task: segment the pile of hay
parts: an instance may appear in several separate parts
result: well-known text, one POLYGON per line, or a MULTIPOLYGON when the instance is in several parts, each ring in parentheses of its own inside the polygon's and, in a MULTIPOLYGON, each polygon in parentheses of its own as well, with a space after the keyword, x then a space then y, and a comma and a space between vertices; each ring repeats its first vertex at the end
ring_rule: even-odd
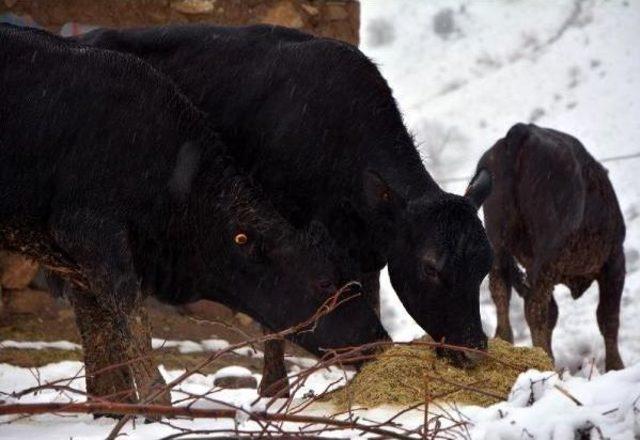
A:
POLYGON ((489 341, 488 355, 472 369, 462 369, 452 366, 447 360, 436 357, 433 350, 424 345, 396 346, 385 351, 376 360, 366 364, 347 386, 332 393, 331 400, 337 406, 344 408, 350 403, 370 407, 386 404, 408 405, 425 401, 425 388, 431 400, 443 400, 483 406, 487 406, 507 397, 513 384, 520 373, 532 368, 542 371, 553 370, 553 363, 543 350, 539 348, 516 347, 499 339, 489 341), (484 394, 469 389, 473 388, 488 393, 484 394), (465 389, 459 385, 470 387, 465 389))

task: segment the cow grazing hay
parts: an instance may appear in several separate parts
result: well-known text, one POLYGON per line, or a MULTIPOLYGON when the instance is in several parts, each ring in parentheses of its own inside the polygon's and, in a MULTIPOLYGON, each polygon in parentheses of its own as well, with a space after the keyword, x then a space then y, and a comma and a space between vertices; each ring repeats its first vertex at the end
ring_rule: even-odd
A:
POLYGON ((334 392, 331 399, 333 403, 345 409, 349 403, 371 407, 385 404, 408 405, 420 402, 425 400, 425 385, 431 400, 444 400, 483 406, 487 406, 506 398, 513 384, 520 373, 532 368, 542 371, 553 370, 553 363, 543 350, 536 348, 516 347, 499 339, 494 339, 489 342, 488 356, 478 362, 474 368, 462 369, 454 367, 446 360, 437 357, 432 349, 424 345, 395 346, 385 351, 376 360, 366 364, 347 386, 334 392), (470 387, 487 393, 474 392, 470 387))

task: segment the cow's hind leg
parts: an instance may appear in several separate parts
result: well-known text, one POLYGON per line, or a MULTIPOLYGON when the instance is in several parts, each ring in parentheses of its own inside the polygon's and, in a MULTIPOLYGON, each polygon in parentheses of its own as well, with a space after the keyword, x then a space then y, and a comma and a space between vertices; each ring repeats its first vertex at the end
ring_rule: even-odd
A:
POLYGON ((621 248, 604 266, 598 278, 599 290, 599 302, 597 310, 597 319, 600 330, 604 338, 606 355, 605 364, 606 370, 612 370, 625 368, 618 350, 618 340, 620 305, 624 285, 625 273, 625 257, 621 248))
POLYGON ((534 346, 543 348, 548 355, 553 358, 551 346, 551 340, 553 328, 550 327, 550 319, 554 313, 550 313, 550 308, 554 309, 550 304, 551 298, 553 291, 553 285, 540 285, 533 288, 530 296, 525 298, 525 316, 531 332, 532 340, 534 346))
MULTIPOLYGON (((267 340, 264 345, 264 356, 263 377, 259 387, 259 395, 263 397, 288 397, 290 394, 289 383, 284 360, 284 352, 285 342, 283 339, 267 340)), ((380 283, 379 285, 380 271, 363 274, 361 277, 362 288, 367 301, 371 306, 377 315, 380 316, 380 283)))
POLYGON ((497 317, 497 324, 495 336, 507 342, 513 343, 513 334, 510 322, 509 313, 509 307, 511 295, 511 284, 509 278, 505 261, 506 256, 502 255, 497 257, 489 274, 489 287, 492 299, 496 307, 497 317))
POLYGON ((263 376, 258 390, 261 397, 289 397, 290 392, 288 378, 284 361, 285 347, 285 341, 282 338, 264 341, 264 355, 263 376))

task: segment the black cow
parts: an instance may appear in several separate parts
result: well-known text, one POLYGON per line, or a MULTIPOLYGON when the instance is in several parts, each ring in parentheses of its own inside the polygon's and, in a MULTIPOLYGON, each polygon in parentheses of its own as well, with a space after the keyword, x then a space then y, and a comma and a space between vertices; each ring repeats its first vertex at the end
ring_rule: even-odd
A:
POLYGON ((485 189, 479 187, 468 199, 442 191, 426 171, 394 101, 391 91, 373 63, 352 45, 329 39, 314 37, 294 30, 273 26, 230 28, 201 25, 127 30, 96 30, 80 38, 83 43, 135 54, 170 76, 195 104, 208 113, 241 167, 254 176, 271 196, 277 209, 295 225, 302 226, 315 219, 326 225, 337 243, 346 249, 359 268, 368 294, 377 299, 379 271, 388 263, 392 283, 410 314, 434 339, 467 346, 484 348, 486 344, 479 313, 479 284, 491 267, 491 249, 476 211, 485 189))
MULTIPOLYGON (((133 56, 82 46, 40 31, 0 25, 0 248, 19 252, 39 261, 50 271, 54 290, 67 290, 75 306, 87 361, 89 393, 105 396, 133 388, 134 379, 140 396, 147 395, 149 386, 162 380, 153 363, 149 363, 150 339, 145 317, 138 303, 146 292, 173 303, 182 303, 202 298, 212 299, 249 314, 271 330, 283 330, 310 317, 336 290, 337 283, 350 275, 335 263, 339 258, 322 226, 312 225, 303 233, 294 229, 247 178, 236 170, 224 147, 203 116, 163 75, 133 56), (92 374, 106 366, 142 357, 131 364, 133 376, 127 367, 96 376, 92 374)), ((387 336, 373 310, 360 296, 342 305, 318 323, 315 329, 293 339, 314 353, 321 354, 320 348, 351 346, 376 341, 387 336)))
POLYGON ((496 255, 490 275, 490 288, 498 313, 497 336, 509 341, 513 340, 508 311, 512 285, 524 297, 526 319, 531 330, 534 345, 544 348, 551 355, 551 336, 558 317, 558 309, 552 294, 554 285, 561 283, 568 286, 574 299, 579 298, 594 280, 598 281, 600 292, 597 320, 605 341, 607 370, 623 368, 617 345, 620 303, 625 277, 625 259, 623 251, 625 227, 616 196, 605 169, 591 156, 577 139, 565 133, 532 125, 518 124, 485 153, 479 162, 473 185, 480 180, 493 180, 493 190, 484 205, 486 229, 496 255), (526 279, 516 265, 516 259, 526 270, 526 279))

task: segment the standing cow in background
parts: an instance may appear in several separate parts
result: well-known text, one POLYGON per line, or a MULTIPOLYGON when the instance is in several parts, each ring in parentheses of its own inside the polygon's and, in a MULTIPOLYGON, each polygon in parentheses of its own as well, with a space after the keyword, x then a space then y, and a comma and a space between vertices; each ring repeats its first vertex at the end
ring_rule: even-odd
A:
POLYGON ((542 348, 551 355, 551 338, 558 316, 557 305, 553 297, 553 287, 560 283, 568 286, 574 299, 579 298, 595 279, 598 283, 600 295, 597 311, 597 321, 605 342, 607 370, 624 368, 617 346, 620 304, 625 276, 625 260, 623 249, 625 226, 615 193, 605 170, 586 150, 578 140, 567 134, 533 125, 518 124, 484 154, 479 163, 471 187, 482 181, 492 180, 492 191, 484 204, 486 230, 495 252, 494 264, 490 273, 490 289, 498 314, 497 336, 512 343, 513 337, 509 319, 509 303, 512 285, 524 297, 525 315, 532 334, 533 344, 542 348), (520 273, 516 261, 526 269, 526 278, 520 273))
MULTIPOLYGON (((388 85, 374 64, 355 47, 335 40, 320 38, 278 26, 257 26, 230 28, 201 25, 193 26, 121 30, 96 30, 79 38, 83 43, 137 55, 171 77, 199 108, 207 112, 239 164, 265 188, 281 213, 298 227, 317 219, 328 227, 336 243, 344 248, 356 263, 374 307, 378 305, 379 271, 388 263, 391 282, 410 315, 435 339, 469 347, 485 348, 488 340, 482 330, 479 307, 479 284, 491 268, 491 249, 476 211, 486 190, 480 186, 473 187, 467 198, 444 192, 429 175, 405 126, 388 85)), ((454 351, 446 354, 465 364, 470 356, 454 351)))
MULTIPOLYGON (((271 330, 282 331, 311 317, 337 291, 337 285, 351 276, 321 224, 297 231, 277 212, 261 191, 235 167, 224 146, 203 115, 169 80, 146 63, 125 54, 81 46, 44 32, 0 25, 0 248, 28 255, 49 270, 52 290, 65 291, 72 301, 82 339, 87 373, 87 391, 91 396, 127 400, 144 399, 163 380, 152 359, 149 323, 141 302, 148 293, 176 305, 205 297, 246 313, 271 330)), ((317 355, 325 355, 322 349, 357 346, 386 338, 386 334, 373 310, 359 295, 319 320, 312 330, 292 336, 293 340, 317 355)))

